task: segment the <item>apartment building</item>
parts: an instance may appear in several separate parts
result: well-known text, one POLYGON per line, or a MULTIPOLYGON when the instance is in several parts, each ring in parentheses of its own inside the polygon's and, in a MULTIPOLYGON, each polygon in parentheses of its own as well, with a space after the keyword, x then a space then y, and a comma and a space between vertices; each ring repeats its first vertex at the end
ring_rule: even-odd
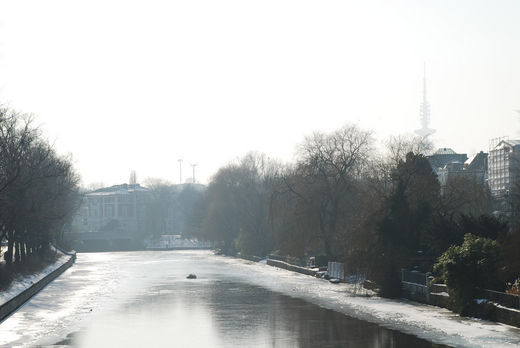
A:
POLYGON ((518 185, 520 176, 519 170, 520 152, 520 140, 502 140, 489 151, 488 166, 488 182, 492 195, 496 198, 504 198, 511 194, 516 185, 518 185))

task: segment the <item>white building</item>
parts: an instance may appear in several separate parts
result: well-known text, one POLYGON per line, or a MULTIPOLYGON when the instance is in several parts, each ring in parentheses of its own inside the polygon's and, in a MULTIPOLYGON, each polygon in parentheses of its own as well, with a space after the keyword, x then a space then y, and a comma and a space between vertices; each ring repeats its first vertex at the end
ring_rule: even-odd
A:
POLYGON ((134 185, 122 184, 96 190, 85 195, 84 203, 81 209, 81 223, 77 225, 80 230, 76 232, 125 232, 134 233, 138 232, 139 226, 144 212, 143 208, 147 199, 146 194, 150 191, 146 188, 142 187, 138 184, 134 185))
POLYGON ((488 161, 488 182, 492 195, 498 198, 503 198, 508 196, 512 191, 515 185, 519 183, 520 173, 519 174, 520 146, 520 140, 501 140, 497 145, 490 149, 488 161))

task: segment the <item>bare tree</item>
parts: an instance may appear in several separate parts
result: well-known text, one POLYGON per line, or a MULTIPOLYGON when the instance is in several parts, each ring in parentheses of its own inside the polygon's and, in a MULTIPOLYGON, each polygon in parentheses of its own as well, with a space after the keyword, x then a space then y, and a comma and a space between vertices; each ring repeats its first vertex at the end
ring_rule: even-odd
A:
POLYGON ((491 214, 492 210, 491 203, 491 192, 485 182, 470 175, 457 175, 449 178, 445 187, 440 201, 441 205, 439 210, 445 214, 464 214, 474 216, 478 216, 486 214, 491 214))
POLYGON ((144 223, 147 233, 151 234, 152 236, 157 237, 163 234, 168 234, 167 227, 169 213, 172 211, 176 194, 173 186, 169 182, 156 178, 146 178, 145 183, 146 187, 150 189, 149 195, 147 197, 144 219, 144 223))
POLYGON ((385 143, 388 155, 387 154, 388 161, 392 163, 397 166, 400 161, 406 161, 406 155, 411 152, 417 155, 428 155, 432 152, 433 148, 433 143, 428 139, 424 137, 417 136, 411 135, 399 135, 397 136, 391 136, 387 139, 385 143))
POLYGON ((273 178, 277 171, 277 164, 264 155, 256 153, 249 153, 238 161, 220 169, 212 179, 205 197, 207 201, 206 205, 207 213, 203 229, 207 238, 221 244, 225 252, 232 253, 236 250, 249 255, 265 255, 271 248, 271 235, 269 225, 269 205, 270 189, 273 178))
POLYGON ((43 140, 37 129, 32 127, 30 118, 2 109, 0 113, 0 224, 2 228, 2 239, 7 239, 7 251, 4 255, 7 264, 24 261, 27 255, 44 250, 62 229, 63 225, 72 215, 77 206, 79 196, 77 186, 78 178, 72 167, 70 159, 57 156, 51 146, 43 140))
POLYGON ((325 254, 330 257, 339 254, 337 248, 344 248, 340 240, 348 231, 348 221, 355 209, 358 187, 357 183, 366 171, 372 151, 372 138, 370 132, 364 131, 353 125, 347 125, 331 133, 315 133, 303 141, 298 150, 298 160, 294 170, 284 177, 284 182, 288 191, 292 193, 298 204, 305 212, 309 219, 307 225, 310 230, 306 233, 309 239, 309 244, 313 244, 313 239, 319 241, 325 254))

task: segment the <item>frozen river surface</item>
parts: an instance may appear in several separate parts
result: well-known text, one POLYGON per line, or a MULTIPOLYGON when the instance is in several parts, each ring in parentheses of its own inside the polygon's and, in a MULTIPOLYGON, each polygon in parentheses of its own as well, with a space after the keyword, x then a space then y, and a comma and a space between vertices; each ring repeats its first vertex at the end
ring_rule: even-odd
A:
POLYGON ((10 347, 57 346, 90 347, 438 347, 442 345, 476 347, 517 347, 520 343, 520 330, 506 326, 472 319, 462 319, 445 310, 434 307, 351 295, 347 284, 334 285, 322 280, 278 269, 262 264, 216 256, 204 251, 166 251, 162 252, 140 252, 79 254, 75 265, 48 286, 13 315, 0 324, 0 346, 10 347), (196 273, 199 279, 186 280, 187 273, 196 273))

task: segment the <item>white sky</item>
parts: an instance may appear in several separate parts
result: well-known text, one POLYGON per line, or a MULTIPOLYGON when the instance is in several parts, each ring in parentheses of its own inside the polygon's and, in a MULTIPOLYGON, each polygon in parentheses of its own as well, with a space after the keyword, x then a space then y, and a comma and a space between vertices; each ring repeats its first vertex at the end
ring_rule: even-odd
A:
POLYGON ((378 140, 393 134, 409 133, 419 127, 419 106, 421 102, 423 63, 427 63, 428 95, 432 111, 431 127, 438 131, 433 138, 437 147, 451 147, 458 152, 470 153, 487 149, 489 138, 501 136, 520 137, 520 122, 515 110, 520 108, 520 1, 435 0, 283 1, 217 1, 143 1, 51 1, 0 0, 0 103, 21 111, 35 114, 45 133, 61 153, 71 153, 84 184, 100 181, 109 184, 128 182, 130 169, 136 169, 139 178, 160 177, 178 183, 178 158, 184 158, 183 178, 191 176, 190 162, 198 162, 196 178, 205 183, 219 167, 253 149, 283 160, 292 160, 295 145, 314 130, 331 130, 350 121, 373 130, 378 140))

